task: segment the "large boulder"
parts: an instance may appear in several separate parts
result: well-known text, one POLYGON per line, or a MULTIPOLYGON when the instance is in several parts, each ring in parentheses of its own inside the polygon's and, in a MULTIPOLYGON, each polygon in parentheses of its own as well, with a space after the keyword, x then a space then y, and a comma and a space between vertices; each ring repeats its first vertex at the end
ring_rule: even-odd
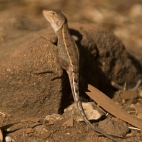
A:
MULTIPOLYGON (((69 81, 66 73, 64 72, 62 77, 60 79, 56 74, 52 73, 56 70, 57 62, 56 56, 57 48, 56 43, 53 44, 50 40, 52 39, 52 34, 54 37, 54 33, 50 26, 46 28, 42 27, 35 31, 26 30, 22 36, 18 37, 21 29, 11 29, 11 32, 17 33, 17 37, 13 39, 3 41, 0 47, 0 111, 8 115, 11 115, 18 118, 23 118, 39 116, 41 117, 48 114, 57 113, 62 113, 64 108, 68 106, 74 99, 71 97, 69 81)), ((94 24, 82 24, 70 23, 71 33, 76 37, 77 41, 76 41, 80 51, 80 96, 82 96, 82 100, 87 101, 87 96, 84 94, 87 89, 87 84, 89 83, 93 85, 108 95, 112 97, 114 91, 110 84, 111 80, 123 85, 126 81, 128 87, 131 87, 135 85, 137 81, 141 76, 139 69, 134 65, 127 52, 123 44, 112 32, 105 29, 94 24)))

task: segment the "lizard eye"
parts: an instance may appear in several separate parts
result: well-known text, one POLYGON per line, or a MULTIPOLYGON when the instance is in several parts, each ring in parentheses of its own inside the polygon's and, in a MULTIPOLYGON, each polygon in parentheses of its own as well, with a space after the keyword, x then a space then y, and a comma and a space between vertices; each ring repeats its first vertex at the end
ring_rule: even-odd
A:
POLYGON ((54 12, 49 13, 52 15, 53 15, 56 13, 54 12))

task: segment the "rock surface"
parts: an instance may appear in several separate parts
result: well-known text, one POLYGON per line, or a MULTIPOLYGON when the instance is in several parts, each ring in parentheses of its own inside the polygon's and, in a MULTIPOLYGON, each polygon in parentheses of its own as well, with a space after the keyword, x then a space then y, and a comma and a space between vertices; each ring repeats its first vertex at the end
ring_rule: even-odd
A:
MULTIPOLYGON (((3 51, 1 51, 0 64, 1 68, 0 69, 0 109, 7 114, 13 115, 17 117, 19 116, 26 117, 30 117, 42 115, 46 115, 48 109, 48 114, 52 113, 53 112, 58 112, 59 107, 61 98, 61 86, 60 81, 62 80, 54 80, 51 84, 51 80, 53 76, 51 73, 47 73, 39 74, 37 74, 41 72, 45 72, 51 69, 49 64, 52 59, 52 64, 54 67, 54 57, 50 56, 49 49, 57 49, 45 39, 41 37, 36 40, 28 46, 16 46, 12 48, 6 49, 5 47, 3 51), (51 107, 51 101, 53 105, 54 103, 54 107, 51 107)), ((52 56, 54 53, 53 51, 52 56)))
MULTIPOLYGON (((20 26, 25 27, 22 24, 26 25, 27 20, 26 18, 24 22, 18 21, 16 17, 15 20, 10 22, 17 23, 12 25, 2 26, 3 30, 9 27, 9 33, 16 33, 12 35, 6 34, 2 37, 5 37, 1 44, 0 49, 0 110, 7 115, 11 115, 18 118, 24 118, 38 116, 44 116, 48 114, 57 113, 62 112, 64 108, 68 106, 73 100, 70 94, 70 88, 68 78, 66 73, 64 73, 62 78, 51 80, 56 77, 56 75, 48 72, 56 68, 56 46, 49 41, 53 32, 50 26, 46 28, 42 25, 36 24, 32 30, 25 28, 21 30, 20 26), (40 35, 48 35, 45 37, 40 35)), ((138 68, 135 67, 132 62, 129 58, 128 54, 122 42, 110 31, 104 28, 98 26, 94 24, 80 24, 72 23, 68 25, 70 25, 72 34, 78 37, 77 43, 80 51, 81 62, 80 63, 80 92, 83 101, 87 101, 88 99, 84 92, 87 90, 87 84, 89 83, 96 87, 111 97, 113 94, 113 89, 110 84, 111 79, 112 80, 120 84, 127 83, 128 87, 134 86, 136 82, 140 77, 141 75, 138 68)), ((33 22, 28 21, 29 27, 32 27, 33 22)))
MULTIPOLYGON (((84 103, 83 101, 82 106, 83 108, 87 118, 89 119, 87 120, 98 120, 100 119, 105 115, 104 112, 97 108, 97 107, 94 102, 90 102, 84 103)), ((80 113, 80 112, 77 107, 76 103, 74 103, 68 107, 64 110, 64 114, 62 115, 64 115, 66 119, 72 118, 78 122, 80 121, 84 121, 84 120, 81 114, 80 113)))
POLYGON ((100 128, 101 129, 105 131, 109 134, 111 135, 113 132, 113 135, 119 137, 123 137, 127 135, 125 134, 128 134, 130 130, 129 129, 127 125, 126 124, 122 124, 119 122, 109 119, 105 119, 104 121, 100 121, 98 125, 100 128))

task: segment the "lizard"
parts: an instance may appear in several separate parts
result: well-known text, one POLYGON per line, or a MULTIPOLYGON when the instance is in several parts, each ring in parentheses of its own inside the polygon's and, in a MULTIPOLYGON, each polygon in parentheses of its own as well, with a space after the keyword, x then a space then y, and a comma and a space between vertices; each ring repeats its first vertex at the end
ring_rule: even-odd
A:
POLYGON ((66 71, 68 75, 72 93, 74 100, 75 101, 80 112, 85 122, 95 131, 99 133, 116 142, 120 142, 118 140, 112 137, 104 132, 98 128, 96 128, 91 124, 86 115, 83 109, 82 104, 79 98, 79 62, 80 58, 79 49, 73 38, 70 34, 68 26, 67 19, 63 13, 59 10, 43 10, 43 14, 45 18, 51 25, 56 35, 58 40, 57 45, 58 51, 58 55, 57 55, 59 66, 57 67, 59 72, 59 76, 61 76, 64 70, 66 71))

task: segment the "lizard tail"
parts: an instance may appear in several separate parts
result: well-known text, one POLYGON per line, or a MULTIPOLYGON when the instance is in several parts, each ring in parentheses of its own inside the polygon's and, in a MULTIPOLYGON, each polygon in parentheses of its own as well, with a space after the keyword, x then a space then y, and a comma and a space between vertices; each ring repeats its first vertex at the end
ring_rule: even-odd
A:
POLYGON ((69 76, 69 77, 71 88, 74 100, 75 101, 80 112, 83 118, 86 123, 87 124, 96 132, 100 133, 101 134, 114 141, 115 142, 120 142, 120 141, 107 134, 103 131, 98 128, 96 128, 91 124, 86 115, 82 106, 82 104, 80 100, 79 99, 79 81, 78 77, 79 79, 78 74, 77 76, 74 72, 72 76, 71 74, 67 76, 69 76))
POLYGON ((91 124, 83 110, 82 104, 81 101, 78 101, 77 104, 78 109, 79 107, 80 112, 83 117, 83 118, 86 123, 87 124, 96 132, 100 133, 101 134, 114 141, 115 142, 120 142, 120 141, 114 138, 103 131, 98 128, 96 128, 91 124))

